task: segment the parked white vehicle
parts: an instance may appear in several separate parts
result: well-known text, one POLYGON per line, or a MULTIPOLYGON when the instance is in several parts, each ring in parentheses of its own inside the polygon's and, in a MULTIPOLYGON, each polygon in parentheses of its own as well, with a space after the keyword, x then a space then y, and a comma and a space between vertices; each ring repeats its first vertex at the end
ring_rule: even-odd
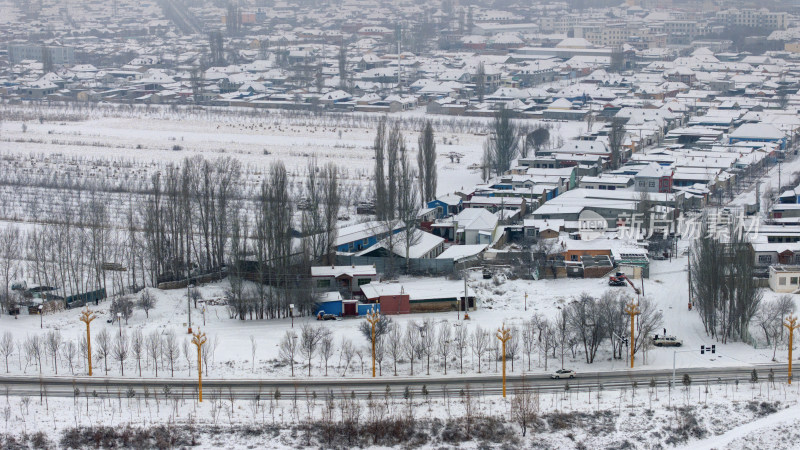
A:
POLYGON ((560 369, 551 375, 552 380, 553 379, 562 379, 567 378, 571 379, 575 377, 576 373, 574 370, 566 369, 560 369))
POLYGON ((661 336, 657 335, 653 337, 653 345, 660 347, 665 346, 674 346, 678 347, 682 346, 683 342, 682 340, 678 339, 674 336, 661 336))

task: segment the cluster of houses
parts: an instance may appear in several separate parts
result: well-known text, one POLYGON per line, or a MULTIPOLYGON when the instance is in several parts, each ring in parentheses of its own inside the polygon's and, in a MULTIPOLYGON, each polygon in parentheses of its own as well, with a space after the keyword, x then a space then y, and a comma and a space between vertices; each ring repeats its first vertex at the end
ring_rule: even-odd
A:
MULTIPOLYGON (((89 0, 79 8, 47 4, 31 7, 28 1, 8 10, 17 16, 0 34, 7 46, 0 51, 0 94, 7 98, 61 101, 144 103, 188 103, 259 108, 323 108, 356 111, 393 112, 425 107, 432 114, 490 115, 499 101, 523 116, 559 120, 581 120, 587 115, 678 98, 702 104, 710 97, 767 98, 781 88, 783 71, 796 67, 800 51, 800 29, 795 11, 740 10, 699 3, 668 11, 628 2, 615 7, 573 10, 568 3, 516 5, 512 8, 426 4, 404 1, 364 8, 359 0, 343 1, 334 8, 317 8, 300 1, 221 7, 214 1, 196 1, 186 5, 177 0, 150 2, 89 0), (733 49, 731 40, 702 38, 746 25, 767 33, 745 49, 733 49), (549 83, 582 79, 580 85, 552 87, 549 83), (754 56, 756 50, 769 51, 766 55, 754 56)), ((651 140, 656 129, 646 122, 637 136, 651 140)))
MULTIPOLYGON (((370 221, 338 230, 337 264, 312 269, 315 287, 322 294, 325 314, 359 314, 378 304, 386 312, 404 313, 474 306, 474 301, 457 280, 420 289, 416 285, 379 281, 383 260, 398 260, 423 272, 442 273, 497 257, 511 246, 537 242, 548 263, 534 263, 534 277, 601 276, 621 265, 634 265, 646 277, 649 253, 633 239, 613 239, 607 234, 634 226, 638 216, 669 223, 684 212, 722 203, 758 180, 766 168, 793 155, 800 137, 800 7, 791 5, 782 10, 735 8, 700 1, 667 11, 633 0, 617 6, 576 10, 565 2, 537 3, 510 8, 393 2, 368 8, 358 1, 342 1, 334 8, 317 8, 298 1, 219 6, 216 2, 167 0, 152 2, 88 0, 82 8, 27 2, 6 9, 17 17, 0 34, 7 46, 0 50, 0 96, 7 101, 95 102, 158 104, 196 104, 250 108, 281 108, 394 113, 417 109, 429 114, 491 116, 502 106, 520 119, 539 119, 538 124, 572 121, 587 129, 574 139, 555 139, 518 159, 508 171, 483 183, 438 197, 421 210, 415 230, 370 221), (733 30, 752 29, 754 34, 741 43, 717 37, 733 30), (582 239, 587 218, 603 226, 598 239, 582 239), (623 127, 620 139, 612 124, 623 127)), ((772 186, 780 196, 767 212, 774 234, 753 242, 757 260, 767 265, 794 265, 794 226, 800 226, 800 190, 772 186)), ((744 206, 749 214, 760 212, 759 197, 744 206)), ((799 277, 785 276, 788 287, 799 277)))

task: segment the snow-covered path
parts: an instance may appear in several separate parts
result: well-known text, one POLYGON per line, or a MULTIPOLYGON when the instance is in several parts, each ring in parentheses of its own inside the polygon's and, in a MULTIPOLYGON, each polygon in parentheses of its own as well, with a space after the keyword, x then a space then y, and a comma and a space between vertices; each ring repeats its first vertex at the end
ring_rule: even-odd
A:
MULTIPOLYGON (((735 442, 747 438, 752 438, 756 435, 764 431, 769 431, 781 425, 788 425, 794 428, 800 423, 800 405, 795 405, 776 413, 739 426, 732 429, 721 435, 710 437, 699 441, 695 441, 679 448, 682 450, 706 450, 728 448, 735 442)), ((743 445, 746 448, 768 448, 759 446, 755 447, 750 447, 740 442, 734 447, 738 448, 743 445)), ((781 445, 775 445, 773 441, 769 448, 786 448, 781 445)), ((799 442, 794 445, 800 445, 799 442)))

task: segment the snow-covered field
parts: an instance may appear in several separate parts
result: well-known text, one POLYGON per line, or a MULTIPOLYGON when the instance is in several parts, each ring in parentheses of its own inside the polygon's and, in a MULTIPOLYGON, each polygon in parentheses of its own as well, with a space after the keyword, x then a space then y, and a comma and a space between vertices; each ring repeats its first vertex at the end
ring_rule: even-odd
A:
MULTIPOLYGON (((373 170, 372 147, 378 115, 333 116, 295 117, 278 113, 244 111, 239 115, 220 112, 184 112, 153 108, 139 110, 97 109, 76 110, 42 106, 47 119, 42 121, 23 119, 37 116, 40 112, 12 110, 0 126, 0 139, 4 152, 9 154, 38 155, 58 154, 68 158, 103 159, 137 164, 136 169, 153 171, 158 167, 147 167, 154 164, 178 163, 186 157, 202 155, 208 158, 231 156, 241 161, 244 167, 262 171, 273 161, 282 160, 290 174, 301 176, 310 157, 316 157, 320 163, 334 162, 347 172, 345 178, 367 183, 373 170)), ((486 137, 487 118, 446 118, 432 116, 436 133, 439 175, 438 193, 442 194, 469 188, 481 180, 479 170, 467 168, 480 162, 486 137), (451 161, 448 156, 451 152, 463 155, 460 161, 451 161)), ((389 120, 398 120, 412 156, 410 160, 416 161, 417 139, 424 117, 412 112, 402 115, 392 115, 389 120)), ((577 137, 586 126, 579 122, 553 122, 551 136, 553 143, 577 137)), ((526 119, 519 124, 532 127, 540 122, 526 119)))
POLYGON ((468 395, 468 391, 451 393, 443 398, 428 398, 420 387, 413 387, 401 396, 352 399, 347 392, 325 393, 295 401, 290 392, 270 391, 252 399, 229 399, 225 392, 207 392, 202 403, 160 391, 138 396, 112 390, 94 395, 79 389, 75 398, 6 397, 0 400, 0 412, 5 420, 0 446, 30 443, 34 448, 87 446, 153 448, 354 448, 438 448, 454 446, 462 448, 678 448, 690 449, 753 448, 793 448, 798 437, 798 388, 762 381, 757 383, 727 384, 688 384, 676 388, 639 386, 616 391, 571 389, 558 392, 536 392, 525 398, 512 391, 508 397, 468 395), (520 415, 520 403, 531 412, 524 437, 520 415))
MULTIPOLYGON (((345 370, 341 352, 342 342, 349 340, 361 350, 363 361, 355 358, 347 369, 346 376, 360 376, 368 360, 367 341, 357 329, 363 318, 319 322, 309 317, 296 317, 293 326, 290 319, 239 321, 230 318, 226 306, 208 306, 203 317, 202 308, 192 308, 192 324, 206 333, 215 350, 207 376, 214 378, 291 376, 291 368, 279 359, 279 341, 288 330, 298 331, 305 323, 329 329, 334 338, 335 352, 330 360, 329 376, 342 376, 345 370), (251 337, 256 343, 254 362, 252 356, 251 337)), ((663 328, 684 341, 684 351, 673 355, 673 349, 655 348, 648 351, 645 358, 637 356, 636 369, 671 369, 674 355, 677 368, 738 366, 772 362, 773 349, 765 346, 754 347, 740 342, 722 344, 707 337, 697 312, 688 310, 688 293, 685 268, 687 260, 683 257, 672 261, 653 261, 651 277, 644 282, 645 296, 653 301, 664 315, 663 328), (716 344, 716 355, 699 355, 700 345, 716 344)), ((569 279, 532 281, 506 280, 497 285, 491 280, 482 280, 478 272, 473 272, 469 288, 478 298, 478 309, 470 313, 471 321, 460 321, 472 334, 478 326, 492 333, 502 325, 519 328, 536 313, 554 321, 560 309, 582 293, 599 296, 608 289, 630 293, 634 297, 633 291, 623 287, 608 287, 605 279, 569 279), (526 312, 524 301, 525 292, 528 296, 526 312)), ((127 324, 123 323, 122 331, 129 334, 139 329, 145 334, 174 332, 190 352, 189 358, 181 356, 175 365, 177 377, 190 377, 195 375, 191 369, 193 348, 188 345, 186 290, 161 291, 149 289, 158 300, 148 319, 142 310, 135 310, 127 324)), ((78 341, 85 332, 84 324, 78 321, 78 311, 69 310, 45 315, 41 317, 22 314, 17 321, 9 316, 0 317, 0 328, 11 330, 20 345, 31 335, 58 331, 64 339, 78 341)), ((577 371, 627 370, 625 361, 612 359, 608 341, 602 344, 594 364, 587 364, 581 351, 574 357, 567 350, 564 365, 577 371)), ((520 348, 512 373, 545 373, 560 367, 560 357, 545 360, 541 346, 536 345, 529 359, 520 348)), ((393 320, 403 327, 431 318, 437 325, 458 323, 456 312, 394 316, 393 320)), ((93 323, 93 336, 105 329, 114 337, 119 333, 119 323, 107 323, 109 301, 91 307, 101 318, 93 323)), ((38 370, 18 348, 9 365, 11 373, 37 374, 38 370)), ((199 287, 204 299, 224 297, 227 281, 199 287)), ((464 359, 464 373, 477 373, 477 360, 468 347, 464 359)), ((415 283, 417 289, 435 285, 442 280, 401 278, 399 283, 415 283)), ((488 352, 482 360, 482 371, 495 373, 500 369, 488 352)), ((324 367, 320 358, 313 357, 311 376, 324 376, 324 367)), ((382 363, 382 376, 392 376, 393 363, 387 354, 382 363)), ((130 357, 126 363, 125 376, 137 376, 136 362, 130 357)), ((443 374, 444 366, 435 356, 430 370, 432 375, 443 374)), ((410 362, 404 358, 398 362, 398 374, 410 374, 410 362)), ((304 363, 295 365, 295 376, 308 376, 308 367, 304 363)), ((143 361, 143 376, 156 376, 150 361, 143 361)), ((108 360, 109 375, 120 375, 119 363, 108 360)), ((452 353, 447 370, 454 373, 461 365, 452 353)), ((786 361, 786 345, 778 346, 776 362, 786 361)), ((58 361, 60 375, 70 372, 66 361, 62 356, 58 361)), ((53 374, 52 360, 44 359, 43 373, 53 374)), ((83 360, 76 360, 75 371, 83 373, 83 360)), ((169 376, 162 365, 159 377, 169 376)), ((776 295, 765 289, 765 297, 772 298, 776 295)), ((97 373, 104 364, 94 361, 97 373)), ((420 376, 419 360, 414 376, 420 376)))

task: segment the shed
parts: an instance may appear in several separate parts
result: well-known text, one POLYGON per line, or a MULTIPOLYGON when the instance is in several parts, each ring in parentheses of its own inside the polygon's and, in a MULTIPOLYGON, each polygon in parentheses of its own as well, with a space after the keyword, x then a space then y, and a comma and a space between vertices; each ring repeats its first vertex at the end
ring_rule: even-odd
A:
POLYGON ((783 293, 793 293, 800 289, 800 266, 787 266, 780 265, 776 266, 770 266, 769 271, 769 286, 774 292, 783 293))
POLYGON ((324 314, 331 314, 337 316, 341 316, 343 313, 343 300, 341 294, 335 291, 325 292, 320 294, 317 303, 316 311, 315 315, 324 314))
POLYGON ((399 294, 397 295, 382 295, 379 297, 380 309, 383 314, 387 315, 402 314, 406 314, 410 313, 410 296, 407 294, 399 294))

